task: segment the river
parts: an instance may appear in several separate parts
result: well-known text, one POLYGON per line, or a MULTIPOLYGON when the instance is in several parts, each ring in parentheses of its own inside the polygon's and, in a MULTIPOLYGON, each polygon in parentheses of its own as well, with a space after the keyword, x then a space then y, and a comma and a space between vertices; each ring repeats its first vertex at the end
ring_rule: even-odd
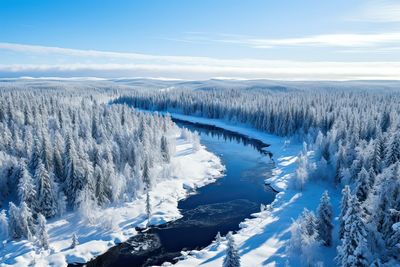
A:
POLYGON ((216 127, 190 123, 178 120, 173 120, 181 127, 185 127, 200 134, 201 142, 208 150, 219 156, 226 167, 224 176, 213 183, 198 189, 196 193, 179 202, 178 206, 183 216, 179 219, 157 227, 152 227, 144 232, 141 232, 127 241, 111 248, 106 252, 86 264, 88 266, 143 266, 160 265, 164 262, 176 262, 182 251, 204 248, 212 242, 218 232, 224 235, 229 231, 239 231, 239 223, 250 217, 252 213, 259 212, 261 204, 270 204, 274 199, 276 193, 268 186, 264 184, 264 179, 270 176, 274 165, 266 144, 254 139, 216 127))

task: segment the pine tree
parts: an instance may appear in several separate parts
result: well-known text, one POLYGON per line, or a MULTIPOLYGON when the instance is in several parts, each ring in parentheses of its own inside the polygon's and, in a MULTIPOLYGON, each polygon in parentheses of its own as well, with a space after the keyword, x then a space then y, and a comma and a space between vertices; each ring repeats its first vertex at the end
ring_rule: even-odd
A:
POLYGON ((72 239, 71 248, 75 248, 78 244, 79 246, 79 242, 76 234, 74 233, 73 232, 72 239))
POLYGON ((297 161, 298 166, 296 170, 296 187, 302 191, 308 177, 308 158, 305 152, 304 151, 299 154, 297 161))
POLYGON ((8 221, 5 210, 2 210, 0 213, 0 248, 2 244, 2 241, 7 240, 9 237, 9 226, 8 221))
POLYGON ((304 209, 302 213, 293 223, 291 227, 291 236, 288 248, 289 255, 291 255, 296 261, 300 259, 301 264, 305 266, 312 266, 315 260, 316 256, 316 250, 320 245, 318 233, 317 228, 317 221, 313 213, 306 209, 304 209))
POLYGON ((110 201, 110 196, 107 192, 107 187, 106 178, 105 178, 101 167, 97 165, 96 165, 94 170, 94 174, 95 186, 96 186, 95 190, 95 194, 97 199, 100 206, 108 204, 110 201))
POLYGON ((147 190, 146 195, 146 208, 147 222, 147 226, 151 225, 150 224, 150 222, 152 211, 151 203, 150 194, 149 190, 147 190))
POLYGON ((368 172, 369 176, 369 188, 372 189, 374 187, 376 178, 376 174, 373 168, 371 167, 368 172))
POLYGON ((36 233, 37 243, 39 247, 45 249, 45 250, 49 249, 49 237, 47 232, 46 221, 45 217, 41 214, 38 214, 38 223, 36 233))
POLYGON ((345 161, 345 146, 340 144, 339 146, 339 150, 336 157, 336 165, 335 174, 334 178, 335 184, 340 184, 341 180, 341 171, 345 161))
POLYGON ((400 162, 397 162, 384 170, 379 176, 377 184, 375 188, 375 195, 373 204, 374 206, 373 214, 374 220, 378 230, 383 236, 384 240, 388 240, 393 233, 392 229, 392 225, 397 222, 400 217, 396 215, 391 212, 393 210, 400 210, 400 182, 399 178, 400 172, 400 162))
POLYGON ((215 237, 215 242, 217 246, 219 246, 222 240, 222 238, 220 232, 218 231, 215 237))
POLYGON ((122 107, 121 118, 121 125, 124 126, 125 124, 126 119, 125 110, 125 106, 122 107))
POLYGON ((47 218, 52 217, 57 214, 58 207, 57 206, 57 196, 54 190, 54 183, 48 173, 43 163, 39 161, 35 174, 35 179, 37 191, 37 205, 37 211, 39 212, 47 218))
POLYGON ((19 209, 14 203, 10 202, 9 205, 9 211, 8 209, 9 217, 9 232, 10 238, 14 239, 15 240, 21 238, 23 235, 23 230, 21 226, 20 214, 20 210, 19 209))
POLYGON ((20 203, 25 202, 32 211, 36 210, 37 204, 37 197, 36 199, 37 194, 35 189, 35 185, 31 176, 24 161, 21 161, 19 167, 19 173, 18 194, 20 202, 20 203))
POLYGON ((95 197, 86 185, 78 194, 78 196, 76 202, 76 206, 78 207, 78 211, 81 217, 87 221, 88 223, 93 224, 97 218, 98 214, 97 215, 98 208, 97 203, 95 197))
POLYGON ((147 126, 148 128, 148 126, 144 119, 143 118, 140 122, 139 129, 138 128, 139 132, 139 138, 142 143, 145 143, 148 138, 147 134, 148 134, 147 126))
POLYGON ((68 202, 70 206, 74 206, 76 204, 76 200, 80 191, 83 187, 82 181, 80 179, 77 168, 78 168, 78 158, 77 153, 75 149, 75 144, 73 138, 69 134, 66 142, 66 146, 63 159, 65 182, 63 188, 68 202))
POLYGON ((362 167, 361 171, 358 173, 356 183, 355 189, 355 193, 358 198, 359 202, 361 202, 361 203, 365 201, 370 191, 370 180, 369 173, 364 169, 366 168, 362 167))
POLYGON ((349 186, 346 185, 342 191, 342 195, 340 208, 339 223, 339 238, 342 238, 344 234, 345 230, 345 216, 347 212, 349 205, 349 200, 351 196, 350 190, 349 186))
POLYGON ((226 255, 223 261, 223 267, 240 267, 241 265, 240 260, 240 256, 238 252, 238 250, 234 241, 233 236, 231 232, 229 232, 226 237, 228 242, 227 244, 226 255))
POLYGON ((21 228, 22 234, 22 236, 29 240, 32 240, 33 234, 35 229, 34 228, 34 221, 31 210, 29 208, 25 202, 23 202, 20 207, 19 212, 20 210, 19 219, 19 223, 21 228))
POLYGON ((347 267, 365 266, 369 266, 370 254, 367 241, 367 230, 366 225, 364 221, 364 215, 360 206, 360 204, 356 196, 350 196, 348 209, 346 214, 344 218, 345 222, 344 232, 341 245, 337 247, 338 252, 336 260, 340 266, 347 267))
POLYGON ((53 157, 50 143, 49 138, 46 132, 43 132, 42 135, 42 142, 41 157, 40 157, 42 162, 44 165, 47 171, 52 171, 53 167, 53 157))
POLYGON ((93 139, 98 140, 99 136, 98 123, 99 125, 98 121, 97 114, 94 114, 92 118, 92 129, 91 134, 92 138, 95 138, 93 139))
POLYGON ((400 134, 397 130, 397 132, 393 133, 388 146, 387 147, 386 156, 385 160, 386 166, 389 166, 395 163, 400 160, 400 134))
POLYGON ((317 211, 317 229, 319 238, 320 238, 325 246, 331 246, 332 242, 332 235, 333 223, 332 225, 333 215, 332 206, 330 202, 330 198, 327 191, 325 191, 322 196, 317 211))
POLYGON ((62 191, 58 189, 57 200, 57 213, 60 217, 61 216, 66 213, 67 207, 67 199, 63 191, 62 191))
POLYGON ((150 167, 149 160, 146 158, 144 162, 143 170, 142 175, 143 182, 146 190, 150 190, 152 186, 152 180, 150 167))
POLYGON ((63 150, 62 145, 63 142, 62 137, 58 132, 55 137, 55 143, 53 151, 53 171, 55 178, 55 182, 56 182, 61 185, 65 182, 64 170, 62 154, 63 150))
POLYGON ((33 174, 34 176, 35 171, 37 168, 37 166, 41 157, 41 147, 38 138, 35 138, 30 158, 29 165, 29 170, 32 176, 33 174))
POLYGON ((24 109, 24 125, 28 125, 32 124, 32 118, 30 110, 29 111, 29 106, 26 106, 24 109))
POLYGON ((171 151, 170 151, 168 139, 164 136, 162 136, 161 139, 161 154, 165 162, 169 163, 171 158, 171 151))
POLYGON ((383 155, 381 153, 382 150, 381 145, 381 136, 379 136, 374 142, 374 148, 371 161, 372 161, 371 164, 373 169, 375 173, 376 174, 381 172, 382 162, 382 157, 383 155))
POLYGON ((201 147, 199 134, 197 133, 199 132, 195 131, 192 136, 192 142, 194 151, 199 151, 201 147))
POLYGON ((300 219, 303 224, 305 228, 306 234, 309 236, 318 235, 317 226, 318 228, 318 222, 316 217, 313 212, 312 212, 307 209, 305 207, 300 217, 300 219))

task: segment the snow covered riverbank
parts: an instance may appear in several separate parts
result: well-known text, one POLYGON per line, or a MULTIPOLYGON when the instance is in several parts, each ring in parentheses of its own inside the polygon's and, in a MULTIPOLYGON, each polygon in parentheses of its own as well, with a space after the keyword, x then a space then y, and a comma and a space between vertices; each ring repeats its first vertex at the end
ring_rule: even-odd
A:
MULTIPOLYGON (((93 212, 93 221, 82 220, 77 212, 67 214, 61 217, 49 220, 47 225, 51 250, 38 253, 34 252, 34 245, 27 240, 7 242, 0 250, 0 266, 26 266, 30 265, 39 266, 65 266, 69 263, 76 262, 84 263, 94 257, 103 253, 116 244, 125 241, 136 233, 135 226, 146 226, 145 196, 134 201, 112 206, 93 212), (78 236, 79 245, 71 249, 71 238, 74 233, 78 236)), ((177 136, 176 141, 176 151, 167 172, 171 179, 163 179, 156 183, 150 195, 152 208, 151 224, 159 224, 176 219, 181 216, 177 207, 179 200, 184 198, 194 189, 212 182, 222 174, 224 168, 218 157, 207 151, 205 147, 196 145, 177 136)), ((166 175, 159 167, 158 175, 166 175)))
MULTIPOLYGON (((302 192, 291 187, 297 166, 297 156, 302 149, 302 143, 290 142, 284 138, 260 132, 245 125, 235 125, 224 121, 176 114, 171 114, 172 118, 198 123, 215 126, 249 136, 270 145, 267 150, 272 152, 276 167, 271 178, 266 179, 266 182, 279 192, 274 202, 263 212, 253 214, 254 218, 247 220, 240 225, 242 229, 235 234, 234 238, 238 246, 241 257, 242 266, 300 266, 300 258, 290 259, 286 250, 290 236, 290 230, 293 220, 297 218, 304 209, 315 210, 324 191, 328 189, 334 208, 334 215, 338 215, 338 205, 340 196, 335 188, 323 182, 315 181, 308 182, 302 192)), ((184 260, 178 262, 175 266, 222 266, 222 261, 225 256, 226 242, 222 242, 220 245, 212 244, 202 250, 185 253, 184 260)), ((320 255, 319 260, 323 262, 325 266, 334 266, 333 260, 337 243, 329 248, 323 248, 315 253, 320 255)))

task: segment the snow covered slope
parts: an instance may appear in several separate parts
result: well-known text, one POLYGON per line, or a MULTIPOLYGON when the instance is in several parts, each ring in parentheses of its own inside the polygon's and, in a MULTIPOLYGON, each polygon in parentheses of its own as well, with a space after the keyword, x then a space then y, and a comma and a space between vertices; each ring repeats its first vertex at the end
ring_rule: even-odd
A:
MULTIPOLYGON (((26 240, 6 243, 4 247, 0 249, 0 266, 65 266, 69 263, 76 262, 83 263, 100 254, 116 244, 124 241, 135 234, 135 226, 146 226, 145 196, 132 202, 124 203, 99 210, 93 210, 93 222, 83 221, 77 212, 67 214, 60 218, 56 218, 48 221, 48 232, 50 240, 50 250, 45 252, 35 252, 33 244, 26 240), (73 233, 77 235, 79 244, 75 248, 71 248, 73 233)), ((162 182, 157 183, 151 193, 152 215, 151 224, 159 224, 179 218, 181 214, 177 208, 178 200, 186 197, 190 190, 211 183, 222 174, 224 168, 218 157, 207 151, 204 146, 198 147, 178 136, 176 141, 177 147, 176 153, 172 160, 170 166, 170 179, 163 179, 162 182)))

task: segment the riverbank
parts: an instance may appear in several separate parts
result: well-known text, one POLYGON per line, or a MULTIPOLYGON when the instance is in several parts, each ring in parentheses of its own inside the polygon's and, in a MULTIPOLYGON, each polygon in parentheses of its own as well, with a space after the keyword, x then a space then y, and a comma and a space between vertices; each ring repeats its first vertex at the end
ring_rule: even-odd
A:
MULTIPOLYGON (((341 197, 334 188, 328 184, 317 181, 308 182, 302 192, 291 187, 297 166, 297 156, 302 149, 302 144, 288 140, 286 138, 264 133, 244 125, 230 123, 223 121, 172 113, 172 118, 218 127, 257 139, 269 145, 268 151, 272 152, 276 167, 273 171, 273 176, 265 181, 279 192, 273 202, 265 211, 253 214, 253 218, 241 223, 241 229, 234 236, 237 245, 241 256, 242 267, 265 266, 287 266, 290 256, 287 252, 287 248, 290 235, 290 230, 293 220, 297 218, 304 209, 315 210, 324 191, 328 190, 334 204, 334 215, 338 215, 338 201, 341 197)), ((211 267, 222 266, 222 261, 225 256, 226 242, 223 242, 219 245, 213 244, 199 251, 184 252, 182 259, 175 265, 184 267, 197 266, 211 267)), ((317 252, 320 256, 320 260, 325 266, 334 266, 333 259, 335 255, 336 244, 329 248, 323 248, 317 252)), ((291 260, 289 266, 300 266, 300 260, 297 256, 297 260, 291 260)))
MULTIPOLYGON (((27 240, 8 242, 0 251, 0 266, 65 266, 69 263, 84 263, 106 251, 117 244, 125 241, 136 234, 135 226, 145 227, 147 221, 145 207, 145 197, 136 200, 115 205, 93 212, 93 217, 90 222, 81 218, 77 212, 66 214, 60 218, 49 220, 47 224, 50 244, 50 251, 35 253, 33 244, 27 240), (71 249, 72 237, 73 233, 77 234, 79 245, 71 249)), ((178 201, 186 197, 196 188, 200 187, 213 182, 222 175, 224 168, 218 157, 207 151, 203 145, 199 147, 181 137, 177 128, 176 139, 176 152, 169 165, 154 171, 160 177, 168 176, 167 179, 160 179, 153 189, 150 196, 152 207, 151 224, 160 224, 177 219, 181 217, 178 207, 178 201)))

